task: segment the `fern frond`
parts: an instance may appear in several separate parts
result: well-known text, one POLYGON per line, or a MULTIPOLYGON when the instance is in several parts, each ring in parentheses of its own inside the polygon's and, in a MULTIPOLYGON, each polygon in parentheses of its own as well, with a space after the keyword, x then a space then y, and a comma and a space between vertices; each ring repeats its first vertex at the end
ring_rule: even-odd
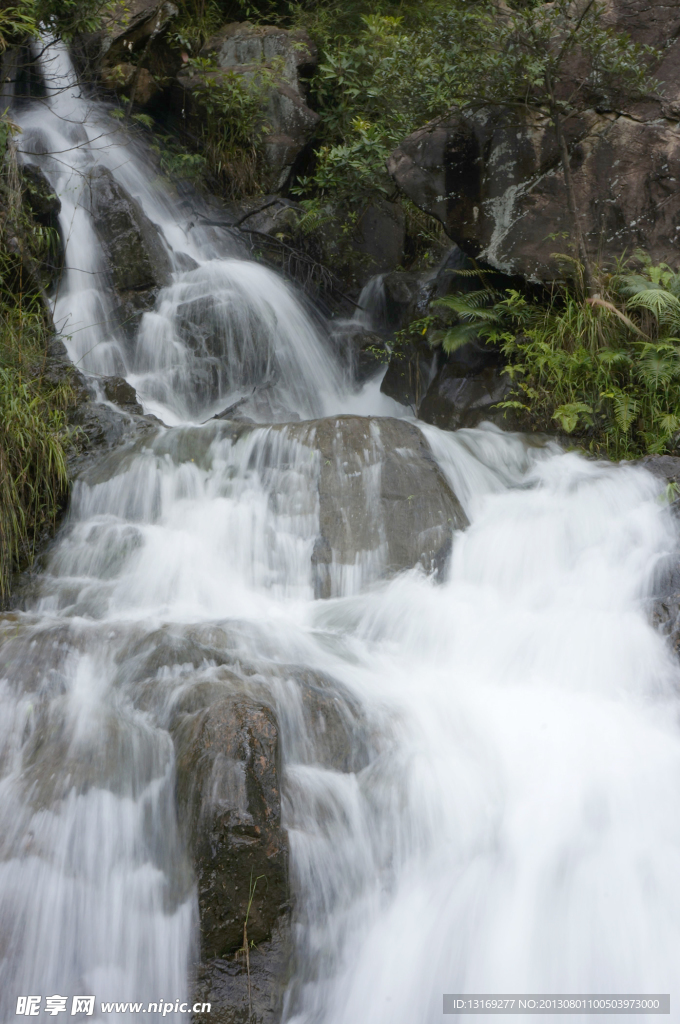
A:
POLYGON ((443 335, 441 343, 445 353, 451 354, 459 349, 467 343, 475 339, 478 334, 478 325, 467 323, 460 323, 451 328, 443 335))

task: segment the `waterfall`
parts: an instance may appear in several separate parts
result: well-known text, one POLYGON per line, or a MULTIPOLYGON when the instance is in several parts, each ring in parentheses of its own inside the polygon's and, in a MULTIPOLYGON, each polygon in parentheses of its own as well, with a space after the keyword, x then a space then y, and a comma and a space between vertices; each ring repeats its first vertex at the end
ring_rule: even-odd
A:
POLYGON ((677 554, 677 529, 657 479, 639 467, 603 464, 490 427, 448 433, 393 417, 373 386, 358 395, 346 386, 325 329, 289 283, 247 257, 229 230, 205 226, 158 175, 144 147, 80 90, 64 49, 51 44, 43 61, 49 99, 17 107, 22 160, 38 163, 59 195, 67 268, 51 299, 71 359, 93 378, 120 373, 134 385, 150 421, 143 438, 103 456, 78 477, 70 510, 26 608, 0 618, 0 1021, 13 1021, 19 996, 95 994, 97 1021, 162 1020, 162 1011, 103 1012, 101 1002, 189 1002, 199 951, 198 899, 183 817, 177 813, 177 721, 217 697, 256 696, 275 709, 282 740, 282 815, 290 846, 294 965, 281 1016, 289 1024, 429 1024, 440 1019, 443 993, 672 993, 680 964, 680 747, 677 662, 647 615, 660 575, 677 554), (93 180, 104 171, 107 188, 123 188, 154 228, 165 276, 132 326, 123 318, 92 201, 93 180), (302 714, 310 678, 335 687, 333 700, 349 740, 341 759, 302 714), (238 404, 239 416, 207 422, 215 413, 238 404), (428 549, 428 561, 408 556, 409 544, 428 549))

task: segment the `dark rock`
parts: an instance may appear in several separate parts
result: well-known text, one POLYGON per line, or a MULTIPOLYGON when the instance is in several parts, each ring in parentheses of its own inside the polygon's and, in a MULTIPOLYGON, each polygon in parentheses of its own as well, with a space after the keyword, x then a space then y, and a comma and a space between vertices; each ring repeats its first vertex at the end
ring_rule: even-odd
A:
POLYGON ((104 377, 99 380, 105 396, 109 401, 123 409, 126 412, 139 415, 143 415, 143 408, 137 399, 137 395, 135 390, 123 377, 104 377))
POLYGON ((393 271, 385 274, 382 279, 385 305, 385 326, 391 330, 400 330, 414 320, 425 315, 432 290, 427 275, 417 272, 393 271))
POLYGON ((119 292, 142 291, 169 283, 170 260, 162 242, 159 231, 146 216, 139 205, 114 178, 108 168, 98 167, 90 174, 91 208, 96 228, 110 263, 114 279, 114 285, 119 292))
POLYGON ((97 400, 97 389, 80 370, 70 362, 65 345, 57 338, 52 338, 47 348, 43 377, 46 382, 54 385, 67 384, 73 393, 74 403, 67 411, 68 424, 75 430, 75 448, 69 457, 68 468, 70 479, 74 479, 110 453, 111 449, 130 442, 139 435, 157 429, 158 421, 153 417, 143 417, 141 406, 137 403, 135 390, 123 378, 113 377, 99 379, 108 400, 120 406, 128 415, 124 416, 97 400))
POLYGON ((217 958, 199 966, 194 989, 194 1002, 209 1003, 211 1007, 210 1014, 193 1014, 194 1024, 278 1024, 282 1017, 284 991, 291 975, 293 947, 290 925, 283 917, 273 930, 271 938, 250 949, 248 967, 242 955, 229 960, 217 958))
POLYGON ((24 211, 34 223, 49 230, 51 244, 47 247, 42 247, 36 258, 42 282, 47 286, 63 267, 65 250, 59 220, 61 201, 53 190, 40 167, 34 164, 28 163, 20 167, 22 191, 22 200, 24 211))
POLYGON ((424 339, 400 344, 391 355, 386 373, 381 383, 381 392, 403 405, 408 406, 416 413, 435 376, 440 359, 438 351, 433 349, 424 339))
POLYGON ((355 234, 355 249, 367 258, 360 275, 360 283, 364 284, 373 275, 393 270, 403 262, 406 236, 404 211, 399 204, 383 200, 370 204, 360 219, 355 234))
POLYGON ((34 164, 26 163, 21 168, 21 175, 23 187, 23 200, 26 204, 34 220, 46 227, 58 227, 58 216, 61 210, 61 202, 59 198, 54 192, 40 167, 34 164))
MULTIPOLYGON (((443 365, 433 381, 419 408, 419 418, 440 428, 454 430, 463 427, 473 427, 486 420, 505 428, 514 429, 515 425, 511 410, 499 408, 498 403, 508 400, 512 391, 512 383, 506 374, 497 366, 482 366, 464 376, 465 366, 457 361, 443 365)), ((481 362, 484 354, 480 352, 479 357, 481 362)))
POLYGON ((670 484, 675 484, 680 486, 680 457, 667 455, 653 455, 646 456, 638 460, 637 464, 643 467, 656 476, 667 481, 670 484))
POLYGON ((281 824, 279 745, 278 728, 272 709, 245 696, 228 696, 187 717, 174 731, 177 748, 177 801, 193 854, 198 886, 202 960, 231 956, 243 947, 246 918, 248 942, 260 943, 269 939, 288 902, 287 839, 281 824))
MULTIPOLYGON (((649 604, 649 616, 652 623, 667 639, 674 653, 680 658, 680 562, 676 551, 656 567, 653 596, 649 604)), ((677 495, 680 485, 680 457, 664 455, 651 455, 637 460, 634 464, 643 467, 661 481, 666 488, 666 496, 670 503, 671 512, 677 520, 680 519, 680 500, 677 495)))
POLYGON ((360 385, 375 376, 385 365, 389 358, 385 340, 382 336, 352 321, 347 321, 335 325, 332 336, 334 345, 353 383, 360 385))
MULTIPOLYGON (((394 151, 387 164, 397 184, 420 208, 440 219, 450 237, 468 253, 503 271, 532 280, 550 280, 561 273, 553 254, 561 248, 554 238, 555 233, 571 231, 564 183, 554 131, 546 118, 530 113, 519 123, 517 113, 491 108, 467 113, 456 112, 415 132, 394 151)), ((638 0, 613 0, 606 15, 612 24, 626 27, 634 39, 651 39, 662 48, 662 58, 654 73, 662 83, 661 97, 638 105, 614 98, 603 113, 593 98, 593 106, 564 124, 571 157, 571 172, 588 248, 593 258, 611 262, 625 250, 645 249, 654 261, 677 262, 677 246, 680 229, 680 193, 675 186, 680 176, 680 144, 676 128, 680 99, 680 39, 680 0, 671 0, 650 20, 650 6, 638 0)))
POLYGON ((91 209, 95 226, 111 271, 114 287, 121 300, 119 318, 129 328, 138 321, 142 313, 152 307, 159 288, 169 283, 171 263, 157 227, 146 217, 139 205, 113 177, 107 168, 97 167, 90 174, 91 209))
POLYGON ((101 74, 101 83, 103 87, 115 93, 129 95, 134 85, 134 101, 137 106, 143 107, 148 105, 161 91, 161 87, 149 69, 144 67, 139 68, 133 64, 124 62, 111 66, 106 65, 101 74))
POLYGON ((167 27, 173 17, 177 15, 179 9, 169 0, 160 4, 152 0, 131 0, 118 4, 104 19, 102 29, 88 39, 88 48, 91 56, 105 59, 109 65, 115 64, 134 53, 142 51, 151 37, 155 37, 167 27))
POLYGON ((356 698, 338 681, 321 673, 297 666, 286 666, 283 671, 277 670, 278 677, 295 683, 300 696, 301 721, 288 721, 291 703, 277 709, 285 744, 286 762, 319 765, 335 771, 357 773, 369 764, 371 753, 371 743, 364 714, 356 698))

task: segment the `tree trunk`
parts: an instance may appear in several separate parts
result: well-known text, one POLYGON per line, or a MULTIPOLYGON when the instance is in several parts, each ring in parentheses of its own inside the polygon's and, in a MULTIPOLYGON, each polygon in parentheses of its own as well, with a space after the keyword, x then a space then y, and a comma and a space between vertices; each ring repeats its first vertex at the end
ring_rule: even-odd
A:
POLYGON ((567 195, 568 208, 573 228, 576 239, 579 257, 583 267, 585 287, 589 297, 595 297, 599 294, 591 262, 588 255, 577 206, 571 173, 569 153, 563 132, 559 112, 555 111, 553 115, 553 121, 555 126, 558 144, 560 151, 564 179, 567 195))

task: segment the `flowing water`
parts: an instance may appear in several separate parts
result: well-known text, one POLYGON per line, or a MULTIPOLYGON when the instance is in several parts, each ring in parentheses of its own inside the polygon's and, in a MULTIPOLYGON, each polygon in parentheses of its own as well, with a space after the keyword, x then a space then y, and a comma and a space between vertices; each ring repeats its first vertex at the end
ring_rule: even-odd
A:
MULTIPOLYGON (((61 199, 67 270, 54 296, 55 314, 73 360, 92 376, 121 372, 134 384, 145 409, 161 419, 143 439, 103 460, 76 483, 70 515, 25 612, 6 614, 0 623, 0 1021, 14 1020, 18 995, 96 993, 95 1020, 131 1020, 131 1014, 98 1014, 101 1001, 185 1001, 198 952, 196 891, 175 808, 172 711, 193 686, 259 685, 276 708, 283 737, 284 823, 289 833, 295 913, 296 969, 286 995, 284 1019, 297 1024, 427 1024, 440 1019, 443 993, 672 993, 680 970, 680 746, 677 663, 648 621, 649 598, 678 541, 657 480, 641 469, 601 465, 488 428, 447 434, 421 424, 425 439, 471 522, 456 533, 445 579, 415 568, 385 580, 384 544, 334 568, 330 600, 315 598, 314 566, 321 460, 311 419, 338 413, 395 414, 375 382, 358 394, 348 388, 324 332, 297 294, 278 275, 246 259, 229 231, 205 227, 156 176, 142 150, 110 119, 105 108, 82 97, 65 53, 50 47, 45 63, 49 98, 18 107, 23 159, 39 162, 61 199), (115 326, 113 293, 88 198, 88 174, 106 166, 159 228, 173 274, 131 340, 115 326), (325 767, 300 723, 292 664, 334 678, 360 713, 355 740, 365 751, 354 772, 325 767), (257 425, 202 421, 241 398, 257 425), (181 644, 209 634, 214 656, 192 661, 181 644), (186 304, 195 309, 204 347, 187 341, 186 304)), ((377 522, 381 514, 374 485, 377 465, 362 470, 366 505, 377 522)), ((372 420, 372 446, 381 452, 381 421, 372 420)))

